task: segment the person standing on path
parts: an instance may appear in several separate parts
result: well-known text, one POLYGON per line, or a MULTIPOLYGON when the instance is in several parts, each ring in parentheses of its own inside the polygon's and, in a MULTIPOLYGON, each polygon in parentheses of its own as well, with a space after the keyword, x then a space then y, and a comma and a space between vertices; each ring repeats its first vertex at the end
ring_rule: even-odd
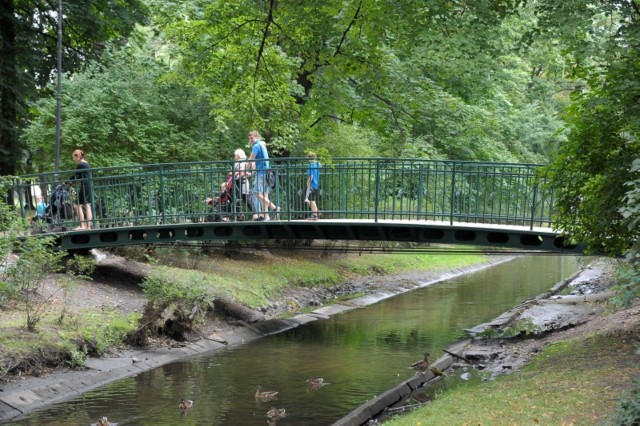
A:
POLYGON ((83 151, 79 149, 75 149, 72 154, 72 159, 77 165, 75 174, 71 176, 71 180, 80 180, 80 186, 77 191, 77 197, 76 212, 78 219, 80 225, 73 230, 82 230, 91 229, 91 224, 93 220, 91 201, 92 196, 91 191, 90 172, 89 170, 91 167, 85 159, 85 155, 83 151))
POLYGON ((310 205, 312 213, 308 220, 314 221, 318 219, 318 209, 316 201, 317 195, 319 188, 320 163, 317 160, 317 155, 313 152, 308 152, 308 158, 310 163, 307 169, 307 186, 305 199, 305 203, 310 205))

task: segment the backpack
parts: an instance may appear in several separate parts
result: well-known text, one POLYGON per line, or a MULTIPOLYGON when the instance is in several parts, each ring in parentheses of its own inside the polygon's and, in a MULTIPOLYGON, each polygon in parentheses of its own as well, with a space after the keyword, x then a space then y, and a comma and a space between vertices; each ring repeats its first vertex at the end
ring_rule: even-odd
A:
MULTIPOLYGON (((275 170, 269 168, 267 172, 266 181, 267 184, 273 189, 275 189, 276 183, 277 178, 275 170)), ((265 159, 269 159, 268 155, 266 151, 266 148, 262 143, 258 142, 256 143, 260 143, 262 158, 265 159)))
POLYGON ((275 189, 276 183, 277 178, 275 170, 271 169, 269 169, 267 176, 267 184, 273 189, 275 189))

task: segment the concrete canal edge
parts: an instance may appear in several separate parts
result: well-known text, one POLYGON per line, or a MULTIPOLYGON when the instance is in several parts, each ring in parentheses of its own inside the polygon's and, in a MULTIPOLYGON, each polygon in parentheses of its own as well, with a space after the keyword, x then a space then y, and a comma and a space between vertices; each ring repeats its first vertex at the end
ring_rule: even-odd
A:
MULTIPOLYGON (((120 379, 136 375, 170 363, 187 359, 192 357, 241 345, 266 336, 283 332, 318 319, 326 319, 330 316, 370 305, 405 292, 424 287, 513 260, 516 256, 503 256, 484 263, 443 272, 433 279, 419 283, 417 287, 409 288, 399 288, 394 291, 379 292, 352 299, 336 304, 321 307, 308 314, 302 314, 286 319, 274 319, 250 324, 244 323, 242 327, 214 338, 206 338, 180 346, 152 348, 144 350, 123 350, 115 357, 91 358, 87 360, 85 370, 80 371, 72 370, 54 373, 42 378, 33 377, 3 386, 0 390, 0 421, 5 421, 63 401, 71 399, 120 379)), ((356 420, 387 402, 392 402, 384 407, 393 406, 401 396, 422 386, 427 381, 440 379, 429 376, 434 374, 430 371, 423 375, 412 378, 379 396, 366 404, 368 408, 358 408, 335 424, 338 425, 351 425, 360 424, 356 420), (356 415, 356 411, 363 413, 356 415)), ((441 370, 448 368, 452 362, 447 355, 433 363, 441 370)))

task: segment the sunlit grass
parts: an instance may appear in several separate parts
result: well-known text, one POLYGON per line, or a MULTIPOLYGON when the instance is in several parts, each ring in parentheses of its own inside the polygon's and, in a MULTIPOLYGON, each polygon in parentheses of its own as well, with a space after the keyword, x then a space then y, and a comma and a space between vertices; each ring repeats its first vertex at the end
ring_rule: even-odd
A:
POLYGON ((635 351, 634 340, 629 338, 592 336, 549 346, 541 353, 524 370, 486 382, 477 381, 465 382, 440 396, 424 407, 409 414, 399 416, 386 422, 388 426, 429 425, 507 425, 526 424, 581 425, 603 424, 616 408, 617 400, 626 388, 630 387, 632 378, 640 375, 640 357, 635 351))
POLYGON ((346 271, 360 275, 365 275, 374 273, 387 274, 391 274, 410 271, 427 270, 431 271, 457 268, 483 262, 487 260, 486 255, 470 254, 461 255, 441 254, 370 254, 361 256, 353 255, 334 261, 337 265, 346 271))
POLYGON ((175 279, 187 280, 190 274, 208 274, 206 279, 218 294, 232 297, 241 303, 252 308, 258 308, 268 305, 270 301, 280 296, 287 288, 321 286, 330 287, 354 277, 375 274, 391 274, 417 270, 432 271, 458 268, 487 261, 486 255, 390 254, 367 254, 363 255, 347 254, 325 257, 314 255, 258 255, 253 257, 244 255, 239 259, 191 254, 190 260, 179 261, 184 254, 174 253, 169 257, 165 257, 164 262, 170 259, 172 264, 182 266, 174 269, 175 279))

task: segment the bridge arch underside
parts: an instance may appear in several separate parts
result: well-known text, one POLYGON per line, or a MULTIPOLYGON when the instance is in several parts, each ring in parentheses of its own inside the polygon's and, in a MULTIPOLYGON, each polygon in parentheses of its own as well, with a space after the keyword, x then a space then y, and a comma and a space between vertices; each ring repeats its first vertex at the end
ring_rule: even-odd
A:
POLYGON ((495 226, 491 228, 465 225, 410 223, 405 224, 373 222, 361 223, 332 221, 304 222, 266 222, 208 223, 165 225, 99 229, 95 230, 65 233, 58 235, 57 243, 60 248, 68 250, 77 250, 117 246, 162 243, 216 241, 304 240, 311 239, 326 240, 381 241, 451 244, 462 244, 495 248, 509 248, 539 251, 580 254, 582 249, 574 245, 565 245, 564 237, 547 228, 533 229, 495 226))

